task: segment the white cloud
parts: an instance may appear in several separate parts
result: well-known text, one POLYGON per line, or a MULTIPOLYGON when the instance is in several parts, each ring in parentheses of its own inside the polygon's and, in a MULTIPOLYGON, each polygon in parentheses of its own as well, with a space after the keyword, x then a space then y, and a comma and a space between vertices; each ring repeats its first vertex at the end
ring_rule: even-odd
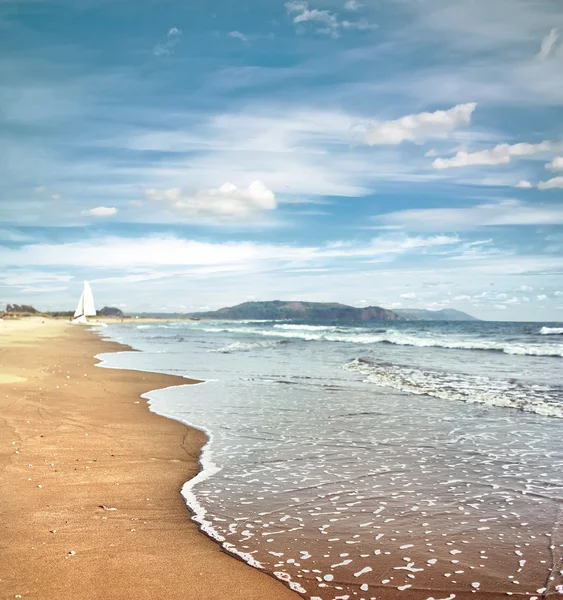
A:
POLYGON ((543 294, 540 294, 536 296, 536 297, 538 301, 542 301, 547 299, 547 295, 543 294))
POLYGON ((369 305, 369 301, 364 299, 361 299, 354 302, 353 305, 359 307, 365 307, 369 305))
POLYGON ((164 202, 169 209, 186 216, 205 217, 216 217, 220 219, 244 219, 253 218, 265 211, 270 211, 276 208, 277 204, 274 193, 259 181, 255 181, 246 188, 240 188, 230 183, 225 183, 219 188, 203 190, 192 194, 183 191, 179 188, 172 188, 163 190, 151 189, 147 190, 146 194, 150 199, 164 202))
POLYGON ((520 188, 531 188, 534 186, 533 185, 530 181, 524 180, 520 180, 515 186, 515 187, 520 188))
POLYGON ((118 213, 118 209, 114 207, 109 207, 101 206, 92 209, 84 210, 80 213, 84 216, 90 216, 101 217, 112 216, 118 213))
POLYGON ((546 168, 555 171, 563 170, 563 156, 559 156, 554 158, 551 162, 546 164, 546 168))
POLYGON ((563 297, 563 291, 555 291, 554 294, 555 297, 563 297))
POLYGON ((380 237, 373 238, 370 244, 366 246, 361 246, 348 242, 338 242, 330 244, 322 251, 322 255, 326 257, 369 257, 388 256, 404 254, 411 252, 424 253, 428 249, 446 246, 453 246, 459 244, 461 240, 456 236, 437 235, 429 237, 415 236, 410 237, 406 236, 380 237))
POLYGON ((246 110, 217 114, 203 119, 195 126, 165 130, 156 130, 115 140, 116 146, 139 151, 161 151, 178 154, 178 159, 170 158, 165 165, 132 173, 138 179, 142 177, 152 182, 143 187, 152 188, 175 187, 206 188, 215 186, 219 172, 222 181, 238 181, 243 172, 248 181, 261 180, 284 196, 359 196, 370 192, 372 179, 378 175, 404 180, 418 167, 404 161, 397 161, 393 156, 383 157, 374 165, 373 156, 363 149, 350 149, 354 139, 354 124, 358 122, 358 117, 339 110, 294 109, 267 106, 250 106, 246 110), (181 155, 188 152, 191 156, 188 163, 181 155))
POLYGON ((341 23, 342 28, 347 29, 354 29, 362 31, 365 31, 378 29, 378 25, 370 23, 365 19, 361 19, 357 21, 353 21, 343 20, 341 23))
POLYGON ((559 176, 550 179, 546 181, 540 181, 537 186, 539 190, 548 189, 559 188, 563 188, 563 176, 559 176))
POLYGON ((112 237, 62 244, 28 244, 19 248, 12 249, 0 246, 0 263, 8 265, 76 266, 93 267, 109 266, 129 270, 133 267, 166 266, 182 266, 239 269, 245 269, 256 263, 273 263, 287 261, 294 266, 298 263, 308 264, 323 261, 359 259, 362 263, 366 258, 384 256, 393 257, 410 253, 420 253, 428 249, 459 244, 461 240, 454 236, 437 235, 426 237, 419 236, 375 237, 368 243, 361 244, 354 242, 336 242, 322 246, 294 246, 243 242, 205 243, 172 237, 152 236, 136 239, 112 237))
POLYGON ((344 8, 347 10, 356 11, 360 9, 363 5, 361 4, 356 0, 346 0, 344 4, 344 8))
POLYGON ((166 39, 162 42, 156 45, 153 49, 153 54, 156 56, 164 56, 171 55, 175 46, 179 44, 182 36, 182 31, 176 27, 172 27, 167 33, 166 39))
POLYGON ((470 124, 471 116, 476 107, 476 103, 457 104, 449 110, 441 110, 408 115, 398 119, 382 122, 376 122, 372 124, 363 136, 363 141, 368 145, 396 145, 406 141, 421 143, 430 139, 443 138, 460 126, 470 124))
POLYGON ((495 306, 494 304, 494 309, 499 310, 506 310, 508 306, 500 304, 496 304, 495 306))
POLYGON ((553 48, 559 37, 558 33, 558 29, 554 28, 542 39, 541 46, 540 50, 536 57, 538 60, 542 61, 548 58, 551 53, 553 48))
POLYGON ((297 24, 309 21, 320 23, 323 27, 317 31, 336 37, 339 37, 339 23, 336 15, 326 10, 308 9, 308 2, 297 0, 293 0, 286 3, 285 6, 289 14, 295 14, 292 21, 297 24))
POLYGON ((61 195, 57 192, 47 190, 49 189, 45 186, 39 186, 34 188, 34 192, 41 195, 44 194, 49 194, 51 199, 56 200, 57 200, 61 199, 61 195))
POLYGON ((106 266, 110 265, 114 268, 128 269, 139 266, 191 266, 195 267, 214 266, 225 266, 253 261, 280 258, 295 259, 310 256, 311 252, 309 248, 294 248, 282 246, 262 245, 246 242, 204 243, 170 237, 158 237, 154 236, 140 239, 126 239, 111 237, 64 244, 31 244, 12 251, 0 248, 0 254, 7 264, 36 265, 58 265, 92 267, 106 266))
POLYGON ((538 205, 525 203, 517 200, 505 200, 501 201, 485 203, 466 208, 447 208, 413 209, 394 212, 381 215, 375 217, 376 222, 385 225, 392 225, 415 231, 446 231, 469 229, 483 226, 506 225, 522 225, 563 224, 563 206, 559 204, 544 204, 538 205))
POLYGON ((48 293, 67 290, 69 288, 66 286, 28 286, 20 289, 20 293, 30 293, 34 292, 43 294, 48 293))
POLYGON ((49 191, 47 187, 45 186, 39 186, 35 188, 34 189, 35 193, 38 194, 42 194, 49 193, 52 200, 59 200, 62 196, 58 193, 53 191, 53 192, 49 191))
POLYGON ((235 30, 228 33, 228 36, 235 39, 238 39, 244 42, 248 42, 249 38, 244 34, 240 32, 235 30))
POLYGON ((4 286, 26 287, 38 284, 43 284, 62 283, 71 281, 73 277, 69 275, 62 275, 54 273, 35 271, 18 271, 16 272, 4 273, 0 275, 0 281, 4 286))
POLYGON ((438 158, 433 161, 432 166, 438 169, 446 169, 454 167, 461 167, 481 165, 491 165, 506 164, 510 162, 512 157, 516 157, 529 156, 551 150, 553 146, 550 141, 544 141, 538 144, 520 143, 512 145, 506 144, 500 144, 491 149, 470 153, 463 151, 458 151, 454 157, 448 159, 444 158, 438 158))
POLYGON ((459 301, 464 301, 471 300, 471 297, 467 295, 459 295, 454 298, 454 300, 459 301))
POLYGON ((518 289, 518 291, 525 291, 523 292, 533 291, 533 287, 531 287, 527 285, 521 285, 518 289))
POLYGON ((430 0, 423 2, 415 0, 404 0, 400 3, 414 13, 416 33, 427 39, 446 38, 454 47, 478 51, 502 48, 524 42, 537 46, 538 39, 553 27, 562 22, 560 5, 552 0, 537 0, 532 3, 522 0, 474 0, 465 3, 454 3, 447 0, 430 0))
MULTIPOLYGON (((340 36, 340 30, 345 29, 368 30, 378 28, 364 19, 357 21, 339 20, 335 14, 327 10, 309 9, 309 3, 303 0, 291 0, 285 4, 288 14, 293 15, 293 23, 298 24, 308 22, 314 22, 320 25, 317 32, 336 38, 340 36)), ((345 4, 344 8, 350 10, 356 10, 362 6, 354 0, 348 0, 345 4)))
POLYGON ((400 295, 401 298, 406 299, 415 299, 417 296, 417 294, 412 292, 408 292, 410 293, 405 293, 400 295))

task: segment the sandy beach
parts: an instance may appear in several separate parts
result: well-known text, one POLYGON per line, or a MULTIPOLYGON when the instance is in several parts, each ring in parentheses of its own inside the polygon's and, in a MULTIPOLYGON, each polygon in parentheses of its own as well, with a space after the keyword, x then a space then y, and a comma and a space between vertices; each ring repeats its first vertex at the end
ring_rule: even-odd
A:
POLYGON ((219 546, 199 532, 178 492, 184 482, 197 473, 199 452, 205 441, 204 433, 149 412, 141 394, 154 389, 190 382, 183 378, 149 373, 96 368, 95 354, 125 349, 119 344, 104 342, 94 333, 59 320, 35 318, 0 322, 0 453, 1 473, 0 598, 70 599, 128 598, 284 600, 299 597, 278 581, 222 552, 219 546))

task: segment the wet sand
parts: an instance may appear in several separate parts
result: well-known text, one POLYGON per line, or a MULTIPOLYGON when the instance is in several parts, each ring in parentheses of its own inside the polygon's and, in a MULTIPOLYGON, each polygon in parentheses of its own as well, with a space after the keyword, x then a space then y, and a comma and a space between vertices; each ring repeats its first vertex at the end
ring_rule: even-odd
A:
POLYGON ((96 368, 94 354, 122 350, 124 346, 101 341, 96 334, 60 320, 36 318, 0 322, 0 598, 74 599, 166 599, 228 600, 291 600, 299 597, 267 575, 231 557, 197 530, 179 493, 182 484, 197 473, 199 452, 206 440, 203 433, 149 412, 140 395, 152 389, 188 383, 186 379, 158 374, 96 368))

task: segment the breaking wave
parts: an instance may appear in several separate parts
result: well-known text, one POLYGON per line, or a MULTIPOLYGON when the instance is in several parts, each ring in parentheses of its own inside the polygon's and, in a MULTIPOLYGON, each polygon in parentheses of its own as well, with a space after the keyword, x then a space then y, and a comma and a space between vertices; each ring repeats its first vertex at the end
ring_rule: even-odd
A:
POLYGON ((510 355, 557 357, 563 357, 563 344, 551 344, 543 342, 527 340, 519 341, 492 339, 480 339, 476 337, 460 337, 436 334, 432 332, 405 332, 393 329, 381 330, 372 330, 365 328, 360 328, 283 324, 285 325, 275 325, 273 329, 265 329, 246 327, 231 327, 227 325, 223 327, 207 328, 203 331, 212 332, 241 333, 264 337, 299 339, 307 341, 319 341, 338 342, 358 344, 379 344, 383 343, 424 348, 436 348, 501 352, 510 355))
POLYGON ((542 327, 540 331, 541 336, 542 335, 563 335, 563 327, 556 328, 548 327, 542 327))
POLYGON ((281 345, 282 341, 273 341, 238 342, 234 342, 220 348, 208 350, 212 353, 224 353, 245 352, 261 348, 272 348, 281 345))
POLYGON ((488 377, 417 369, 404 366, 377 363, 358 358, 343 366, 348 370, 362 374, 366 381, 385 387, 417 395, 427 395, 443 399, 490 406, 511 408, 544 416, 563 418, 563 390, 547 385, 530 385, 508 380, 496 380, 488 377))
POLYGON ((291 324, 277 324, 273 326, 275 329, 279 329, 293 331, 329 331, 336 329, 332 326, 309 325, 291 324))

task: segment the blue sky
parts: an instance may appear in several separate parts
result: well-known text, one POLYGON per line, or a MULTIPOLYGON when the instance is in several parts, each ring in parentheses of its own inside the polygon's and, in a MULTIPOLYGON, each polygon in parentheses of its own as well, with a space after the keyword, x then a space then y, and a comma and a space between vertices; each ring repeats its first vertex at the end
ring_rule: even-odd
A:
POLYGON ((563 320, 563 8, 558 0, 408 0, 212 1, 205 3, 147 0, 0 0, 0 302, 32 303, 43 309, 72 309, 85 278, 91 282, 98 304, 119 305, 130 311, 216 308, 252 299, 302 299, 388 307, 457 308, 490 320, 563 320))

